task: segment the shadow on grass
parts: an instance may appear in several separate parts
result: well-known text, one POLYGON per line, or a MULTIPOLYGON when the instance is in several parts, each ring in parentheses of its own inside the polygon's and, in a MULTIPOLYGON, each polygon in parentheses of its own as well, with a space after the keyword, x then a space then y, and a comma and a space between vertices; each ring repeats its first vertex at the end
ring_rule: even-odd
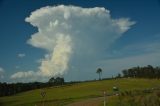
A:
POLYGON ((16 100, 9 100, 11 101, 7 101, 7 104, 1 101, 0 102, 0 106, 7 106, 8 104, 12 105, 14 103, 19 102, 16 100))

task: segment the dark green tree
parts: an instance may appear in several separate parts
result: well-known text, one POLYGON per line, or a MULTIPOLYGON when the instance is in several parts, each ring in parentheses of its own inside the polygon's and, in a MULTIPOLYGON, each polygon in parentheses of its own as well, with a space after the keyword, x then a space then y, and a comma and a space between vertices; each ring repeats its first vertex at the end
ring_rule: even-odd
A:
POLYGON ((140 67, 139 66, 137 67, 130 68, 126 70, 124 70, 122 71, 123 75, 123 77, 127 77, 138 78, 155 78, 159 79, 160 77, 160 68, 159 67, 155 67, 155 69, 153 66, 149 65, 148 66, 140 67))
POLYGON ((48 82, 49 84, 49 86, 56 85, 63 85, 64 83, 64 78, 59 77, 55 78, 53 77, 51 78, 50 78, 48 82))

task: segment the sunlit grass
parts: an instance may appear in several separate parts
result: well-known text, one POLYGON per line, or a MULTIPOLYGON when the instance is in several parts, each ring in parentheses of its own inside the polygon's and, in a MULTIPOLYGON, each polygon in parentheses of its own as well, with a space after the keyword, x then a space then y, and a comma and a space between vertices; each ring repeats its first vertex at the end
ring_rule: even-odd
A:
MULTIPOLYGON (((69 103, 76 101, 82 100, 84 99, 98 97, 103 96, 103 91, 106 91, 108 94, 113 92, 112 90, 113 86, 117 86, 118 87, 120 91, 130 90, 141 89, 156 87, 160 87, 160 80, 152 79, 114 79, 112 80, 107 80, 88 82, 78 83, 76 84, 63 86, 59 87, 55 87, 45 88, 46 94, 45 98, 44 99, 46 106, 62 106, 69 103)), ((3 97, 0 98, 0 106, 35 106, 36 103, 38 105, 36 106, 40 106, 42 103, 43 99, 40 94, 41 93, 41 89, 36 89, 38 90, 34 90, 18 94, 13 96, 3 97)), ((109 99, 111 106, 114 105, 116 106, 116 103, 118 103, 118 99, 115 99, 118 97, 110 97, 109 99)))

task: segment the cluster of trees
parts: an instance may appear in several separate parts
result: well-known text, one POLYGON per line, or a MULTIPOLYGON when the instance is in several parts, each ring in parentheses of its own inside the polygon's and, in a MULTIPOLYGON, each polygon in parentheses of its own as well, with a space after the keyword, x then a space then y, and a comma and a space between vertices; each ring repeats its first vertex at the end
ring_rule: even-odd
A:
POLYGON ((123 77, 127 77, 142 78, 158 78, 159 80, 160 76, 160 67, 154 67, 150 65, 142 67, 137 66, 139 67, 135 67, 128 69, 122 71, 123 75, 123 77))
POLYGON ((13 95, 17 93, 26 91, 34 89, 43 88, 41 87, 46 87, 47 85, 48 84, 38 82, 34 82, 32 83, 10 83, 12 84, 6 83, 0 83, 0 96, 6 96, 13 95))
POLYGON ((51 86, 55 85, 54 86, 58 85, 62 85, 66 82, 64 82, 64 78, 57 77, 57 78, 52 77, 52 78, 49 79, 48 84, 51 86))
POLYGON ((65 83, 64 80, 64 78, 56 77, 58 78, 51 77, 53 78, 49 79, 49 81, 45 83, 40 82, 24 83, 0 83, 0 97, 3 96, 7 96, 16 94, 22 92, 30 90, 42 88, 46 87, 55 86, 61 85, 65 83))

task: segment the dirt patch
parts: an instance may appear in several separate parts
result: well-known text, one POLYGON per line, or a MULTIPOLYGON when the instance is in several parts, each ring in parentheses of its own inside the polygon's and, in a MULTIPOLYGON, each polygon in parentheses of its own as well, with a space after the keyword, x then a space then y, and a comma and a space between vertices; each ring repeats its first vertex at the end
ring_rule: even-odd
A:
POLYGON ((103 101, 103 97, 97 97, 99 98, 94 98, 81 101, 72 103, 66 106, 100 106, 100 103, 101 105, 103 101))

